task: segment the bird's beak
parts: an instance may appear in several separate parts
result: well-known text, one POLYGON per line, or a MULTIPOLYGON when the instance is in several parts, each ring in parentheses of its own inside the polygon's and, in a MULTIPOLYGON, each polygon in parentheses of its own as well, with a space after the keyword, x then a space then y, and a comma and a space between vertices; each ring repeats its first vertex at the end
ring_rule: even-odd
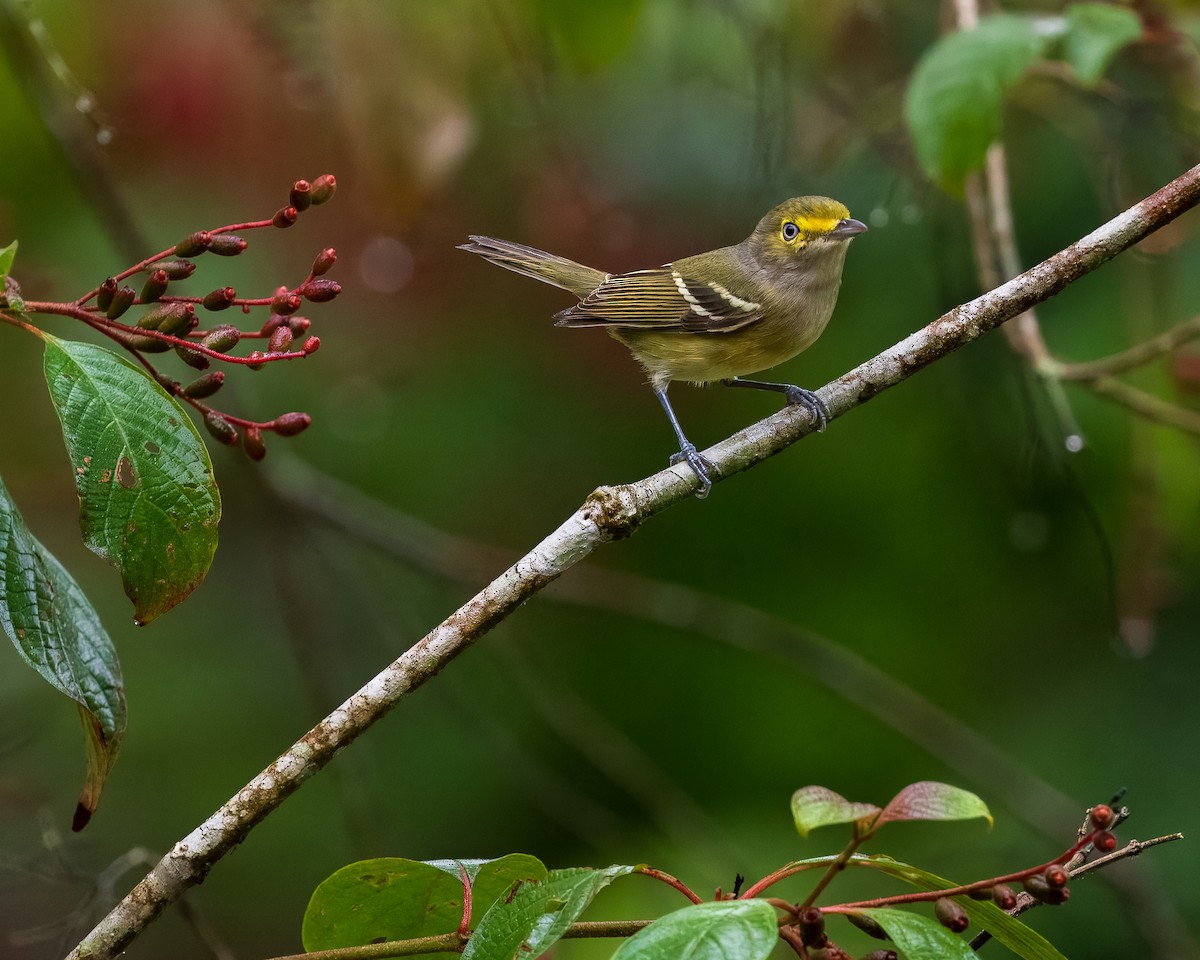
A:
POLYGON ((856 235, 866 232, 868 228, 866 224, 858 220, 850 218, 847 218, 840 221, 831 232, 830 236, 836 239, 849 239, 856 235))

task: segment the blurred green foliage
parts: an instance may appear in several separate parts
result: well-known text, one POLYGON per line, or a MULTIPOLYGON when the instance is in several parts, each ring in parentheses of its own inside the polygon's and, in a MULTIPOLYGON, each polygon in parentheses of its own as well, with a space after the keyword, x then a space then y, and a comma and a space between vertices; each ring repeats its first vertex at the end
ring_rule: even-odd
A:
MULTIPOLYGON (((636 479, 666 464, 673 438, 632 360, 599 332, 552 329, 562 297, 454 251, 470 231, 512 238, 613 271, 648 266, 740 239, 772 203, 800 192, 834 195, 873 227, 850 251, 839 308, 822 341, 779 373, 810 388, 825 382, 978 292, 963 208, 923 179, 902 122, 905 84, 944 26, 937 5, 913 0, 787 4, 755 0, 611 0, 584 5, 535 0, 237 5, 63 0, 42 10, 51 37, 116 134, 103 149, 34 54, 7 35, 0 77, 0 242, 20 238, 19 278, 26 297, 69 297, 194 229, 270 213, 294 178, 337 173, 338 201, 290 230, 255 238, 255 258, 203 265, 207 279, 269 294, 281 276, 302 279, 316 250, 335 245, 344 297, 320 312, 321 353, 305 361, 231 377, 222 397, 254 416, 308 409, 315 425, 285 449, 405 514, 519 555, 560 522, 596 484, 636 479), (112 209, 125 209, 144 246, 121 230, 112 209)), ((424 688, 273 814, 194 896, 208 923, 244 957, 299 950, 301 917, 315 885, 343 864, 368 857, 489 857, 521 849, 553 866, 651 862, 703 891, 832 849, 821 833, 802 842, 787 816, 792 790, 816 782, 851 797, 883 799, 915 779, 947 780, 982 796, 997 827, 897 825, 878 849, 958 881, 1040 862, 1070 843, 1086 807, 1128 786, 1129 837, 1190 830, 1200 777, 1185 751, 1198 720, 1192 684, 1200 669, 1200 489, 1196 443, 1078 390, 1069 394, 1089 446, 1067 458, 1050 411, 1001 336, 989 336, 699 502, 684 503, 595 557, 596 569, 627 571, 767 613, 844 646, 1006 750, 1029 779, 961 773, 972 758, 919 747, 874 715, 886 691, 854 687, 779 654, 745 652, 688 626, 692 594, 663 592, 649 619, 558 603, 553 587, 424 688)), ((74 713, 9 651, 0 655, 0 935, 12 957, 60 955, 95 918, 86 880, 133 846, 163 853, 316 721, 484 583, 474 567, 453 580, 388 556, 268 495, 262 470, 288 468, 279 440, 259 467, 234 450, 213 451, 226 511, 213 573, 189 601, 146 629, 135 629, 118 582, 79 542, 73 484, 32 336, 1 328, 0 472, 30 527, 83 584, 121 651, 130 728, 100 809, 85 834, 58 844, 79 785, 74 713)), ((1161 33, 1123 51, 1095 91, 1037 71, 1015 86, 1004 116, 1019 245, 1027 264, 1057 250, 1196 162, 1198 78, 1194 48, 1166 31, 1195 32, 1191 6, 1137 6, 1161 33)), ((1193 315, 1200 300, 1200 259, 1193 214, 1045 305, 1039 313, 1051 348, 1065 360, 1099 358, 1193 315)), ((1195 956, 1197 857, 1175 844, 1080 884, 1068 906, 1030 919, 1065 955, 1195 956)), ((672 400, 701 447, 776 409, 771 397, 678 387, 672 400)), ((135 942, 129 957, 207 955, 174 909, 135 942)), ((679 903, 631 881, 598 897, 597 916, 648 916, 679 903)), ((1195 408, 1194 383, 1164 361, 1130 375, 1129 382, 1195 408)), ((605 956, 613 945, 569 944, 575 955, 605 956)), ((879 893, 847 876, 838 896, 879 893)), ((58 337, 81 335, 65 320, 47 326, 58 337)))

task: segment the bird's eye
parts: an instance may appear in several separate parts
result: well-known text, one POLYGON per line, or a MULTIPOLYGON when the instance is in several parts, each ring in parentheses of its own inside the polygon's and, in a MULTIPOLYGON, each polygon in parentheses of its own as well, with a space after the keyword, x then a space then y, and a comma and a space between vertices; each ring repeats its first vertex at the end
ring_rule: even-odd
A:
POLYGON ((784 240, 789 242, 795 239, 800 232, 798 226, 792 222, 785 222, 782 227, 781 234, 784 240))

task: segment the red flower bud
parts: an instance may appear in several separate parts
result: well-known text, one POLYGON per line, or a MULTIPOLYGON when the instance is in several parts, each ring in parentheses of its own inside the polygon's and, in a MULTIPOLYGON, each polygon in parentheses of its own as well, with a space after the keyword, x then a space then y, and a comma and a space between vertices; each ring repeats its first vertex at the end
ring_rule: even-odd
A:
POLYGON ((299 316, 288 317, 288 326, 294 336, 299 336, 306 332, 311 326, 311 322, 310 318, 299 316))
POLYGON ((207 411, 204 416, 204 423, 209 432, 220 442, 227 445, 235 445, 238 441, 238 433, 234 425, 222 416, 214 411, 207 411))
POLYGON ((337 184, 334 176, 330 174, 326 174, 318 177, 312 182, 311 197, 311 201, 313 205, 319 205, 328 201, 335 193, 337 184))
POLYGON ((169 278, 166 271, 160 268, 152 271, 145 282, 140 295, 141 302, 145 304, 156 302, 167 290, 169 278))
POLYGON ((293 336, 289 327, 285 325, 281 325, 274 330, 271 335, 268 342, 268 352, 273 353, 279 353, 286 352, 292 343, 293 336))
POLYGON ((289 412, 276 417, 267 427, 282 436, 294 436, 306 430, 311 425, 311 415, 301 412, 289 412))
POLYGON ((136 292, 130 286, 121 286, 113 295, 105 313, 106 317, 111 320, 115 320, 125 313, 132 304, 136 298, 136 292))
POLYGON ((247 247, 247 240, 232 234, 219 234, 211 237, 211 241, 208 249, 214 254, 222 256, 236 256, 242 253, 247 247))
POLYGON ((293 206, 285 206, 276 212, 272 219, 272 226, 279 228, 288 228, 296 222, 298 215, 297 209, 293 206))
POLYGON ((943 897, 934 902, 934 908, 935 916, 941 924, 955 933, 962 933, 970 924, 969 916, 964 908, 952 898, 943 897))
POLYGON ((97 295, 97 305, 100 310, 107 311, 118 288, 117 281, 113 278, 109 277, 100 285, 97 295))
POLYGON ((185 396, 195 399, 203 399, 216 393, 223 385, 226 374, 222 371, 211 371, 183 387, 180 392, 185 396))
POLYGON ((236 293, 233 287, 226 287, 214 290, 205 296, 202 302, 205 309, 212 311, 218 311, 226 309, 234 304, 236 297, 236 293))
POLYGON ((1098 804, 1092 808, 1089 812, 1090 821, 1093 827, 1101 829, 1107 829, 1112 825, 1115 819, 1115 813, 1110 805, 1104 804, 1098 804))
POLYGON ((1026 878, 1023 882, 1026 892, 1043 903, 1054 905, 1064 903, 1069 897, 1069 889, 1065 886, 1058 887, 1050 885, 1044 875, 1039 874, 1026 878))
POLYGON ((311 302, 318 303, 330 301, 341 293, 341 286, 337 281, 321 278, 308 281, 300 286, 296 292, 311 302))
POLYGON ((1016 905, 1016 896, 1011 887, 1004 884, 998 884, 991 888, 991 894, 993 902, 1003 910, 1012 910, 1016 905))
POLYGON ((815 907, 810 906, 800 910, 797 916, 797 921, 801 940, 807 947, 822 947, 827 941, 823 911, 815 907))
POLYGON ((154 378, 170 396, 176 396, 180 391, 180 386, 179 382, 170 377, 156 371, 154 378))
POLYGON ((295 208, 297 212, 302 212, 310 207, 311 199, 311 184, 306 180, 301 179, 295 182, 291 189, 289 197, 289 203, 291 207, 295 208))
POLYGON ((332 268, 336 261, 337 257, 335 248, 325 248, 319 253, 315 259, 312 267, 311 274, 314 277, 322 276, 332 268))
POLYGON ((1117 848, 1117 839, 1112 832, 1106 830, 1098 833, 1094 836, 1093 841, 1096 850, 1105 853, 1111 852, 1117 848))
POLYGON ((211 350, 221 353, 227 353, 240 341, 241 333, 235 326, 223 324, 211 329, 202 340, 202 345, 211 350))
POLYGON ((315 336, 306 339, 303 344, 302 351, 306 356, 316 352, 320 346, 320 338, 315 336))
POLYGON ((247 427, 244 432, 243 437, 243 449, 249 458, 255 461, 260 461, 266 456, 266 450, 262 435, 259 429, 255 427, 247 427))
POLYGON ((179 257, 191 257, 200 255, 208 249, 212 239, 211 235, 204 231, 197 231, 176 244, 173 253, 179 257))
POLYGON ((260 371, 265 365, 266 355, 263 351, 255 350, 249 354, 247 359, 250 361, 247 365, 249 370, 256 371, 260 371))
POLYGON ((1069 875, 1066 869, 1062 866, 1058 864, 1052 864, 1043 872, 1043 876, 1051 887, 1063 887, 1069 882, 1069 875))
POLYGON ((297 293, 292 293, 285 287, 279 287, 270 303, 270 309, 275 313, 285 316, 293 314, 299 309, 302 303, 301 297, 297 293))

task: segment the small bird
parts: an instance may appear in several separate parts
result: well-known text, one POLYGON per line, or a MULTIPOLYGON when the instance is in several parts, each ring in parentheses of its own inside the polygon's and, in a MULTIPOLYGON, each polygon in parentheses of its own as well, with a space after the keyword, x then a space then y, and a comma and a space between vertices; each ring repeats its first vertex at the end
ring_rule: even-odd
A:
POLYGON ((785 200, 766 214, 746 241, 651 268, 613 275, 522 244, 476 235, 460 247, 504 268, 557 286, 574 294, 581 302, 554 315, 558 327, 603 327, 628 348, 645 371, 679 441, 680 451, 670 462, 686 461, 699 478, 698 499, 708 496, 714 465, 687 439, 669 402, 667 388, 675 380, 762 389, 783 393, 788 403, 809 409, 823 431, 829 414, 817 394, 794 385, 745 379, 743 375, 760 371, 791 359, 811 345, 824 330, 836 304, 848 241, 868 228, 841 203, 818 195, 785 200))

